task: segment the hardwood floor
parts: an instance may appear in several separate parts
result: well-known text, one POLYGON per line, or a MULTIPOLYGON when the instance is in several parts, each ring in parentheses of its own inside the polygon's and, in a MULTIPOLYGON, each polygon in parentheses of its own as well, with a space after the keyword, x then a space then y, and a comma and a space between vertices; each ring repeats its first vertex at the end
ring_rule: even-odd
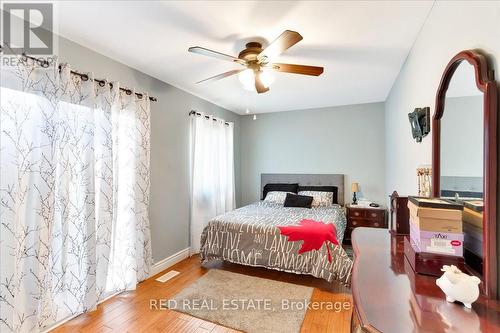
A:
MULTIPOLYGON (((135 291, 123 293, 113 297, 99 305, 96 310, 79 316, 52 331, 53 333, 72 332, 157 332, 230 333, 239 331, 231 329, 184 314, 169 310, 158 310, 150 309, 150 299, 168 299, 186 287, 207 272, 207 268, 201 267, 198 256, 193 256, 177 264, 165 271, 139 284, 135 291), (154 279, 170 270, 180 271, 179 275, 164 284, 154 279)), ((352 297, 349 289, 336 284, 331 284, 319 279, 308 276, 291 274, 282 272, 227 263, 214 263, 207 267, 222 269, 238 273, 313 287, 312 301, 347 302, 351 303, 350 310, 337 312, 325 309, 308 309, 301 329, 301 333, 326 332, 333 332, 337 333, 350 332, 350 323, 352 311, 352 297)))

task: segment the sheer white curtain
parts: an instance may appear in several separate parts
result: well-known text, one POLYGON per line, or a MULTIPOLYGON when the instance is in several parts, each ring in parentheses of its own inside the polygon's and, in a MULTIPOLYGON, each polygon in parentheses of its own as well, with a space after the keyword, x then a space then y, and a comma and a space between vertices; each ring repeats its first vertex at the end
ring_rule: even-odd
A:
POLYGON ((211 218, 235 208, 235 198, 233 136, 234 123, 225 124, 223 120, 201 113, 201 115, 191 114, 191 158, 192 168, 191 217, 191 251, 195 253, 200 251, 200 237, 203 229, 211 218))
POLYGON ((148 216, 149 190, 150 111, 147 95, 140 99, 134 93, 128 94, 119 90, 119 84, 114 81, 112 90, 107 84, 102 86, 92 81, 92 73, 88 73, 88 80, 72 73, 66 64, 59 70, 57 64, 44 69, 28 60, 15 67, 3 67, 1 72, 0 163, 1 170, 0 181, 0 332, 38 332, 70 316, 94 309, 98 302, 113 293, 135 288, 137 282, 148 277, 151 261, 151 253, 148 216))

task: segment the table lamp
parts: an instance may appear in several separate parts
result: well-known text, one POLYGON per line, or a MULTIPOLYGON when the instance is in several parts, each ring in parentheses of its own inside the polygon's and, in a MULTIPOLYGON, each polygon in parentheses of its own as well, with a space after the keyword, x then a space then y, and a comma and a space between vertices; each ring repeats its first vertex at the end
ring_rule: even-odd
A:
POLYGON ((359 184, 355 182, 351 184, 351 191, 353 192, 352 205, 357 205, 357 201, 356 192, 359 192, 359 184))

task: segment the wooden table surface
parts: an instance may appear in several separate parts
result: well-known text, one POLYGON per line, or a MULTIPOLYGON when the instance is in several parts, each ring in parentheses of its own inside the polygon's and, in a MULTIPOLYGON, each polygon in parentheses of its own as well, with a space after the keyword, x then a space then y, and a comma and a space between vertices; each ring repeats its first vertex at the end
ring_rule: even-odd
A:
POLYGON ((400 333, 411 332, 435 332, 492 333, 500 332, 500 306, 498 301, 490 300, 480 297, 471 310, 465 309, 461 303, 447 303, 444 294, 435 283, 436 277, 427 276, 414 273, 404 255, 403 242, 403 236, 391 236, 388 230, 369 228, 358 228, 353 231, 353 247, 355 255, 352 284, 353 297, 357 313, 363 327, 370 332, 400 333))

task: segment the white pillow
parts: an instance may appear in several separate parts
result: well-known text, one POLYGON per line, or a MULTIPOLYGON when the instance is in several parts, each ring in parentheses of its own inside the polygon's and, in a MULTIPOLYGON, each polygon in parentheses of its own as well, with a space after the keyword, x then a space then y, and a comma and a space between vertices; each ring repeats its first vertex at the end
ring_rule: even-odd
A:
POLYGON ((269 202, 281 204, 284 204, 286 197, 287 193, 291 193, 292 192, 275 191, 271 191, 267 193, 265 198, 264 201, 269 202))
POLYGON ((311 207, 329 207, 333 206, 333 192, 313 191, 300 191, 299 190, 298 195, 310 196, 314 197, 312 202, 311 207))

